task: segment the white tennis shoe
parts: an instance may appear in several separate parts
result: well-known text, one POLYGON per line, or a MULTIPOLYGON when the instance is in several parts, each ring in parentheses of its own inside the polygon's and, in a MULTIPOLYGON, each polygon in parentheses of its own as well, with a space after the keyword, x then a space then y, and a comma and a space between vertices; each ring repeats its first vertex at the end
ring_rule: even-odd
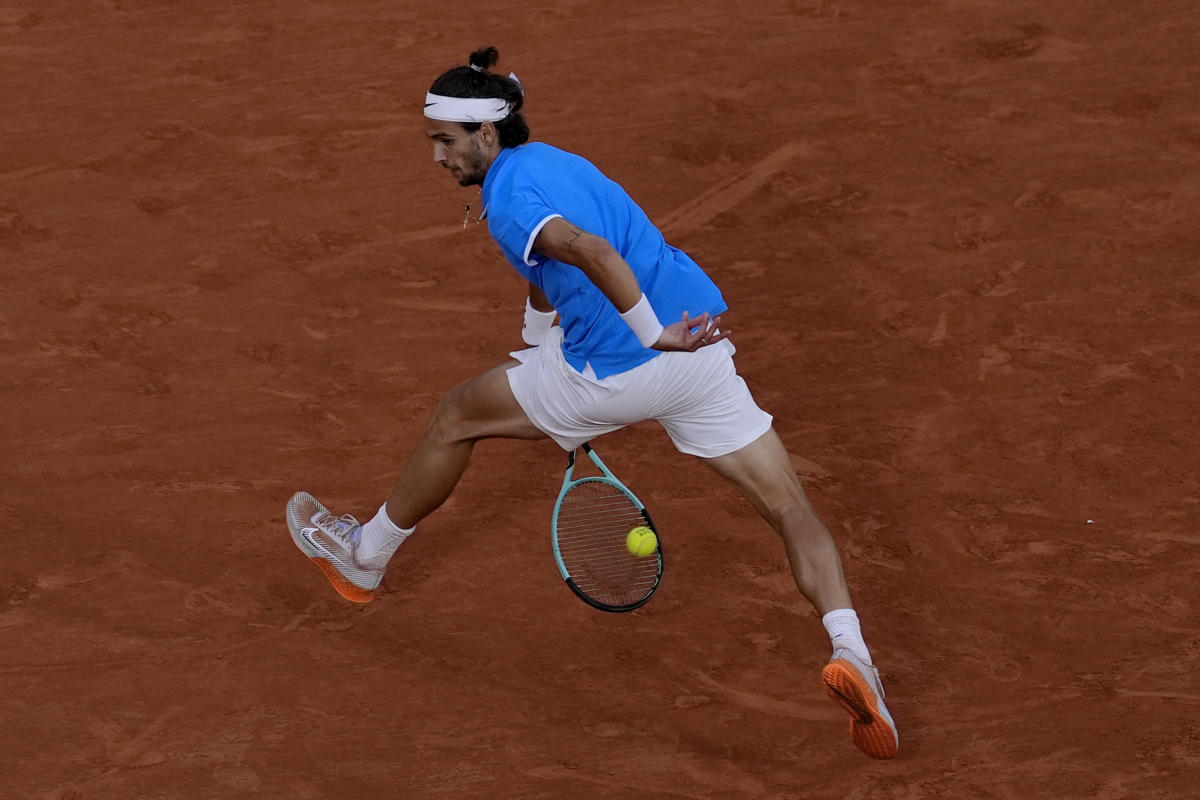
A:
POLYGON ((879 671, 874 665, 864 662, 848 649, 840 648, 835 651, 830 661, 823 669, 822 676, 826 693, 851 714, 851 737, 858 748, 871 757, 882 759, 894 758, 898 753, 898 733, 894 722, 883 700, 884 692, 879 671))
POLYGON ((307 492, 296 492, 287 503, 286 516, 292 538, 297 547, 319 567, 339 594, 346 599, 358 603, 367 603, 375 598, 385 572, 384 566, 375 566, 360 562, 356 555, 362 528, 358 520, 350 515, 336 516, 307 492))

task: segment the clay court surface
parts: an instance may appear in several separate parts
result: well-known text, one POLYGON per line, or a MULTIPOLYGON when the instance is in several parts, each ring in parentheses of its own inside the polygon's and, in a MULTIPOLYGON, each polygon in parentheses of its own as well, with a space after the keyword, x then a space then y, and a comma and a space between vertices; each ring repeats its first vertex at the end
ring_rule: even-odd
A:
POLYGON ((615 2, 25 2, 0 4, 0 381, 4 555, 0 565, 0 795, 16 798, 996 798, 1181 798, 1200 786, 1200 499, 1197 380, 1200 375, 1200 17, 1193 2, 615 2), (629 616, 593 612, 562 586, 551 555, 548 523, 564 462, 553 443, 483 442, 457 493, 396 556, 379 601, 361 608, 340 600, 287 537, 283 504, 297 488, 365 519, 384 499, 441 393, 518 348, 523 286, 479 225, 462 226, 464 203, 475 198, 432 163, 419 105, 433 77, 490 43, 526 85, 533 137, 582 153, 624 184, 667 234, 709 269, 729 299, 739 367, 789 447, 814 503, 834 533, 901 732, 901 758, 875 763, 852 747, 845 717, 819 687, 829 644, 816 615, 794 589, 779 540, 737 494, 648 423, 597 441, 602 456, 647 502, 662 531, 669 571, 653 602, 629 616))

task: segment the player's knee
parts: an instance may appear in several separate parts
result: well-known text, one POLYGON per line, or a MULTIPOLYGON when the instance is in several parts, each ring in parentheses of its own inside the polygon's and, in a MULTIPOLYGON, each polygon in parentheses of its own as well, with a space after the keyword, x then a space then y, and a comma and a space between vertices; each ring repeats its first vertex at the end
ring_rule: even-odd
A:
POLYGON ((828 531, 812 506, 805 498, 800 500, 785 506, 772 513, 775 519, 771 520, 773 525, 782 536, 798 540, 806 540, 814 535, 827 536, 828 531))
POLYGON ((778 474, 775 480, 761 484, 758 492, 751 496, 760 512, 775 529, 783 535, 787 527, 806 527, 816 520, 816 514, 794 473, 788 471, 778 474))
POLYGON ((429 425, 429 432, 444 442, 455 442, 470 438, 469 414, 466 401, 466 384, 454 388, 444 394, 439 401, 429 425))

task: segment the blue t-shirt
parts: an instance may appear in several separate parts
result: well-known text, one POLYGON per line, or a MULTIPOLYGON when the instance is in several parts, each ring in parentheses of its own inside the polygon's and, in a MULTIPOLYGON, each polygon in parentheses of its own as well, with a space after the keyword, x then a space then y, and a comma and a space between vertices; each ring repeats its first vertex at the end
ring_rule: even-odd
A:
POLYGON ((688 255, 666 243, 663 236, 623 188, 582 157, 542 143, 532 143, 502 150, 488 170, 481 192, 490 232, 509 261, 525 278, 542 289, 561 316, 564 358, 580 373, 589 363, 598 378, 627 371, 659 355, 659 351, 643 347, 612 303, 580 268, 533 253, 535 237, 549 220, 560 216, 590 233, 606 238, 629 264, 662 325, 680 321, 685 310, 692 316, 723 313, 728 308, 717 286, 688 255))

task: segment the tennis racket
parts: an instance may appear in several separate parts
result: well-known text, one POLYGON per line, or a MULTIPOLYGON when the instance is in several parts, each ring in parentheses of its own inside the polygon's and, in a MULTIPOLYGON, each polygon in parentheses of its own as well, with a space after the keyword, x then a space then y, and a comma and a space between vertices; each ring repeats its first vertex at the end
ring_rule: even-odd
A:
POLYGON ((568 587, 587 604, 600 610, 612 612, 628 612, 640 607, 649 601, 661 582, 664 566, 661 538, 655 552, 644 556, 635 555, 627 548, 626 537, 634 527, 646 526, 658 534, 643 504, 634 493, 618 480, 586 442, 582 447, 603 475, 574 478, 577 450, 569 453, 566 474, 554 510, 552 526, 553 549, 559 570, 568 587))

